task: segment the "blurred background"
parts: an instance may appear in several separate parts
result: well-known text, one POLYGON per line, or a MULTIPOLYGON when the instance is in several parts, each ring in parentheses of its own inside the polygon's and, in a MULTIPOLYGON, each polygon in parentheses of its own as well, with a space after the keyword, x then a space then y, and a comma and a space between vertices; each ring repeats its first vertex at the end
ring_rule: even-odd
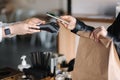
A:
MULTIPOLYGON (((77 0, 0 0, 0 21, 4 22, 5 23, 10 23, 24 20, 31 17, 36 17, 47 21, 48 22, 52 20, 50 18, 46 16, 46 12, 50 12, 53 13, 58 16, 66 14, 68 14, 72 15, 76 17, 81 17, 76 15, 84 14, 97 15, 104 17, 106 16, 110 16, 110 19, 115 17, 116 13, 116 6, 119 4, 116 4, 120 1, 116 0, 77 0)), ((20 56, 24 54, 27 55, 28 55, 32 52, 37 51, 49 51, 53 52, 58 53, 58 35, 49 33, 50 32, 41 31, 41 32, 30 35, 18 36, 12 37, 14 38, 9 38, 3 39, 3 40, 0 44, 0 68, 3 67, 9 66, 10 67, 17 68, 17 65, 20 64, 20 56)), ((89 17, 91 17, 90 15, 89 17)), ((98 18, 97 16, 96 18, 98 18)))

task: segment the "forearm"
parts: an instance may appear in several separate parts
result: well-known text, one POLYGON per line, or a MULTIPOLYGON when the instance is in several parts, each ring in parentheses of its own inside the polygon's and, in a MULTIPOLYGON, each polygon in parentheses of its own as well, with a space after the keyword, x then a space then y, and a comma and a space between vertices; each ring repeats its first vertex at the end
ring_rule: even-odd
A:
POLYGON ((87 25, 83 22, 77 19, 75 28, 72 30, 70 31, 72 32, 76 34, 77 34, 78 31, 90 31, 90 32, 94 30, 94 27, 87 25))
MULTIPOLYGON (((23 22, 24 21, 18 21, 20 22, 8 23, 3 23, 2 28, 2 38, 6 38, 9 37, 10 38, 15 36, 16 35, 17 35, 15 27, 19 27, 17 25, 23 22), (8 36, 5 32, 6 27, 7 28, 9 28, 10 32, 10 34, 8 36)), ((23 27, 22 25, 21 29, 23 27)))

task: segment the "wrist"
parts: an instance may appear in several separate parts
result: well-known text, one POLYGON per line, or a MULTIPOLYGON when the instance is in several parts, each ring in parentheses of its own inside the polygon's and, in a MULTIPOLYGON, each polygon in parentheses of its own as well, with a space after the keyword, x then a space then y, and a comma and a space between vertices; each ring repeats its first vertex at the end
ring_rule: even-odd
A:
POLYGON ((77 19, 76 22, 75 26, 71 31, 71 32, 76 33, 79 31, 80 25, 79 26, 77 19))
POLYGON ((10 25, 9 28, 12 35, 15 35, 14 25, 10 25))
POLYGON ((5 36, 6 37, 13 37, 15 35, 14 32, 13 26, 9 25, 7 27, 6 25, 3 29, 3 33, 5 36))

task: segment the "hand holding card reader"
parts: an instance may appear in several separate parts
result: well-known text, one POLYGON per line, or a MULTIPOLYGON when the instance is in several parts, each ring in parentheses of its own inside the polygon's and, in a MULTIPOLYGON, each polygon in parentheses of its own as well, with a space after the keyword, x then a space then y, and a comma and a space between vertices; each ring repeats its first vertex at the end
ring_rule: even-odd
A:
MULTIPOLYGON (((58 33, 59 27, 59 26, 56 22, 52 22, 50 23, 37 25, 40 27, 40 31, 41 30, 47 31, 53 33, 58 33)), ((66 21, 61 19, 62 18, 57 17, 50 13, 47 13, 46 15, 52 18, 62 22, 68 25, 69 25, 69 22, 66 21)))
POLYGON ((58 24, 54 22, 51 22, 49 23, 37 25, 37 26, 41 27, 38 29, 46 31, 53 33, 58 33, 59 29, 59 25, 58 24))

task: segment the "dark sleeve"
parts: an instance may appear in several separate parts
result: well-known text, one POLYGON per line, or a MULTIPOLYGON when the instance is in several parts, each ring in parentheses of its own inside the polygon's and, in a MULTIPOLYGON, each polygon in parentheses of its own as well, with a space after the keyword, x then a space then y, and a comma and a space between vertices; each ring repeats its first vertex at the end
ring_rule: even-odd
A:
POLYGON ((112 38, 115 45, 115 47, 118 53, 119 59, 120 57, 120 12, 117 17, 113 23, 113 24, 109 26, 107 30, 108 32, 108 36, 112 38))
POLYGON ((112 27, 109 27, 108 33, 107 36, 111 38, 112 38, 114 44, 117 52, 118 54, 119 60, 120 58, 120 35, 118 36, 116 36, 113 32, 112 34, 113 30, 112 27))
POLYGON ((71 32, 76 33, 79 31, 93 31, 94 29, 94 27, 87 25, 83 22, 77 19, 75 20, 77 20, 76 23, 76 27, 72 30, 71 31, 71 32))

